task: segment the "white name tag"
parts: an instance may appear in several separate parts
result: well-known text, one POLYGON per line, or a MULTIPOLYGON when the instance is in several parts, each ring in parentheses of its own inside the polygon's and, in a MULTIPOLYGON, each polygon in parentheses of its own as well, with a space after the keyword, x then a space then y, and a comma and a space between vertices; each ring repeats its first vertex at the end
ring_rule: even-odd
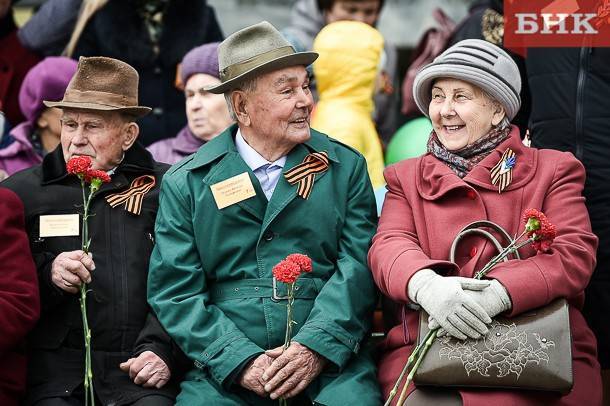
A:
POLYGON ((256 195, 254 187, 247 172, 237 175, 213 185, 211 185, 211 190, 218 208, 221 209, 252 197, 256 195))
POLYGON ((66 214, 64 215, 44 215, 40 216, 39 233, 39 238, 49 237, 72 236, 79 236, 79 214, 66 214))

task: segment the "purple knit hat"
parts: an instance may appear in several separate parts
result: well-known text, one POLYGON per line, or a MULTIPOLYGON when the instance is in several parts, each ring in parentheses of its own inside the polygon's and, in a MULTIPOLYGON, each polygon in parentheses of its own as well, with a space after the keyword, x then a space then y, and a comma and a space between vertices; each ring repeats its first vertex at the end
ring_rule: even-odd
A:
POLYGON ((28 122, 33 123, 37 120, 44 108, 43 100, 55 101, 62 100, 67 86, 77 69, 77 61, 64 57, 47 57, 29 70, 22 83, 19 95, 19 103, 21 111, 26 118, 28 122))
POLYGON ((201 73, 210 75, 219 79, 218 48, 219 42, 213 42, 196 47, 190 50, 183 58, 181 64, 181 82, 185 85, 188 79, 194 74, 201 73))

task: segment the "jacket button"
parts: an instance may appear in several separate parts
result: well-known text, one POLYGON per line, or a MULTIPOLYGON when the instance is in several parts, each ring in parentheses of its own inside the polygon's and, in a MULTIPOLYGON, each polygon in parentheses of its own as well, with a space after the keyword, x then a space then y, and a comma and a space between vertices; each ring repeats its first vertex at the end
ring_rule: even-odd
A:
POLYGON ((473 190, 468 190, 467 195, 467 197, 471 200, 475 200, 477 196, 476 192, 473 190))
POLYGON ((477 252, 478 252, 477 247, 473 246, 471 249, 469 254, 470 258, 474 258, 476 256, 477 252))
POLYGON ((265 241, 269 241, 273 240, 274 236, 273 232, 269 231, 268 231, 264 233, 263 237, 265 241))

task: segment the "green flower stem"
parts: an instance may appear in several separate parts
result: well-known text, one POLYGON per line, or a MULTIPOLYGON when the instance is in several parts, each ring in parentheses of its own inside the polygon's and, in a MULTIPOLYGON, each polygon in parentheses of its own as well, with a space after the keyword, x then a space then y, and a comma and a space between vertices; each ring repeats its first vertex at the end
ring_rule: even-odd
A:
MULTIPOLYGON (((288 297, 286 307, 287 305, 287 319, 285 339, 284 346, 284 351, 290 346, 292 334, 292 327, 294 323, 292 319, 293 315, 294 293, 294 287, 295 283, 287 283, 287 295, 288 297)), ((288 406, 288 400, 282 397, 278 399, 280 406, 288 406)))
POLYGON ((425 337, 422 343, 418 344, 412 352, 408 359, 390 393, 388 398, 384 404, 384 406, 389 406, 397 393, 399 387, 410 366, 412 365, 420 351, 423 346, 423 343, 426 342, 433 333, 434 330, 430 330, 425 337))
POLYGON ((521 239, 525 235, 527 231, 525 229, 521 234, 497 255, 490 260, 483 268, 474 275, 474 279, 482 279, 495 265, 501 261, 510 254, 514 252, 525 245, 531 241, 528 239, 521 244, 517 245, 517 241, 521 239))
MULTIPOLYGON (((85 406, 95 405, 95 399, 92 376, 91 349, 91 331, 88 322, 86 302, 88 288, 87 284, 83 282, 80 286, 80 297, 79 299, 82 319, 85 348, 85 365, 84 380, 83 384, 85 392, 85 406)), ((88 228, 89 208, 94 191, 92 187, 87 197, 85 191, 85 182, 81 178, 81 184, 84 206, 83 210, 82 233, 82 249, 87 255, 89 252, 89 246, 90 242, 88 232, 88 228)))
POLYGON ((409 385, 412 381, 415 373, 426 355, 434 340, 437 338, 438 328, 430 331, 427 335, 425 341, 423 341, 424 347, 421 349, 416 362, 411 371, 410 371, 396 406, 402 406, 406 398, 407 389, 409 385))

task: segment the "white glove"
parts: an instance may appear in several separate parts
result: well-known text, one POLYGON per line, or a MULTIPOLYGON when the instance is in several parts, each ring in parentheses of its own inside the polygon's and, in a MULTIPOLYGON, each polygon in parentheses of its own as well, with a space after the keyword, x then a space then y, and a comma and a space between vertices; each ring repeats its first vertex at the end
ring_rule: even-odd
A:
POLYGON ((491 319, 483 307, 465 293, 465 289, 472 290, 482 290, 489 286, 490 281, 459 277, 444 277, 437 274, 432 269, 422 269, 414 274, 410 279, 407 289, 408 296, 413 302, 417 303, 451 335, 463 340, 468 337, 476 339, 488 332, 486 324, 491 323, 491 319))
MULTIPOLYGON (((482 290, 466 290, 464 291, 467 295, 478 303, 486 312, 490 318, 492 318, 501 313, 510 310, 512 307, 512 303, 508 294, 505 288, 499 281, 492 279, 489 284, 489 286, 482 290)), ((429 328, 432 329, 437 328, 441 325, 433 318, 429 317, 429 328)), ((441 328, 437 334, 439 337, 448 333, 445 330, 441 328)))

